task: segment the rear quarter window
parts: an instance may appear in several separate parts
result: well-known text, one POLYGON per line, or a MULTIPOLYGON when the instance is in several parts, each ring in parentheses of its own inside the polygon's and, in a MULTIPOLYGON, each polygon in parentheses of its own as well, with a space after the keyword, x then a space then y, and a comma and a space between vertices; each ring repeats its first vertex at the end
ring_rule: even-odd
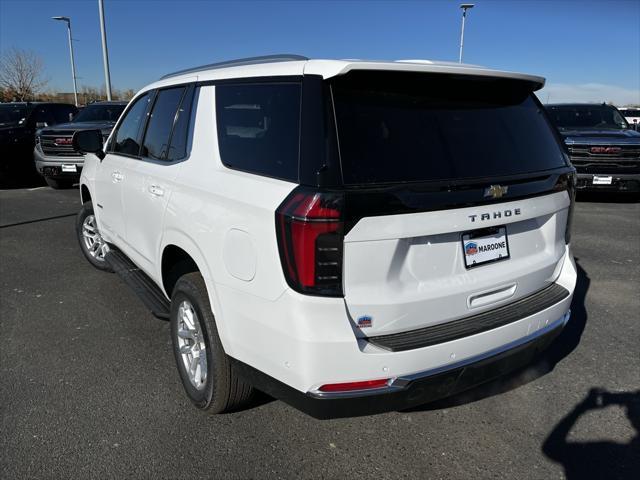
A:
POLYGON ((223 164, 231 168, 261 175, 297 182, 298 171, 301 87, 299 83, 265 83, 257 84, 216 85, 216 102, 217 130, 220 156, 223 164))

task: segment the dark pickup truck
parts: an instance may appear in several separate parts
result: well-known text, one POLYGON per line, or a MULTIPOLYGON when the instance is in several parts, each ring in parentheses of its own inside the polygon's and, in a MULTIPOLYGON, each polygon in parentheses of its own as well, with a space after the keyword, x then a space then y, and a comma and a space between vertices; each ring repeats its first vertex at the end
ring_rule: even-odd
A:
POLYGON ((569 153, 571 161, 577 171, 577 188, 583 190, 630 192, 640 192, 640 132, 633 130, 623 116, 615 107, 604 104, 554 104, 546 106, 550 117, 563 137, 569 153))
POLYGON ((31 176, 33 171, 32 153, 34 146, 36 130, 42 128, 70 121, 77 114, 78 110, 74 105, 61 103, 39 102, 12 102, 8 103, 0 103, 0 178, 15 178, 31 176))
POLYGON ((36 169, 44 178, 48 185, 55 189, 71 187, 79 179, 84 162, 83 154, 75 150, 72 145, 73 134, 77 131, 97 129, 101 131, 105 142, 120 115, 126 106, 128 102, 96 102, 86 106, 72 122, 56 125, 52 128, 45 128, 37 132, 35 149, 33 153, 36 169))

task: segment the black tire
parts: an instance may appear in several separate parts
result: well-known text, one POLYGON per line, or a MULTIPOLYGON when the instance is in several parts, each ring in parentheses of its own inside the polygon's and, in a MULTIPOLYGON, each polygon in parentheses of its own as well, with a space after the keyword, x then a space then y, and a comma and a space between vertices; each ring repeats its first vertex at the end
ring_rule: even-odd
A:
POLYGON ((45 181, 51 188, 56 189, 68 189, 72 187, 75 181, 71 180, 64 180, 56 179, 48 177, 44 177, 45 181))
MULTIPOLYGON (((84 203, 76 218, 76 235, 82 252, 87 260, 97 269, 108 272, 114 272, 107 262, 99 256, 93 255, 85 242, 85 239, 83 233, 84 224, 88 217, 92 216, 95 218, 92 202, 88 202, 84 203)), ((97 225, 94 220, 96 234, 100 235, 97 229, 97 225)))
POLYGON ((199 272, 184 274, 177 282, 173 291, 171 302, 170 324, 175 360, 182 383, 189 398, 198 408, 213 414, 223 413, 239 409, 251 399, 253 391, 252 387, 239 378, 232 368, 229 357, 225 353, 219 337, 214 316, 210 304, 205 283, 199 272), (200 389, 196 388, 190 380, 178 345, 179 314, 180 306, 184 300, 189 302, 196 314, 203 335, 206 348, 207 376, 200 389))

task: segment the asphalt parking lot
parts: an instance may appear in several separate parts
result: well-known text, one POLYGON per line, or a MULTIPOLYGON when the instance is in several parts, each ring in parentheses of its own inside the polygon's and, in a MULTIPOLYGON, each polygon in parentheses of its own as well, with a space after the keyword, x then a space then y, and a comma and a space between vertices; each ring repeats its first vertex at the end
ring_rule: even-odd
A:
POLYGON ((578 261, 580 276, 568 327, 548 351, 530 368, 456 397, 410 411, 346 419, 319 421, 267 396, 259 397, 248 410, 212 417, 194 409, 185 396, 175 368, 167 324, 152 317, 131 291, 114 275, 94 270, 81 255, 74 234, 74 215, 79 207, 77 190, 55 191, 45 187, 32 190, 21 188, 0 191, 0 478, 182 478, 190 476, 218 478, 609 478, 637 478, 640 465, 640 203, 618 198, 589 197, 577 203, 573 234, 574 253, 578 261))

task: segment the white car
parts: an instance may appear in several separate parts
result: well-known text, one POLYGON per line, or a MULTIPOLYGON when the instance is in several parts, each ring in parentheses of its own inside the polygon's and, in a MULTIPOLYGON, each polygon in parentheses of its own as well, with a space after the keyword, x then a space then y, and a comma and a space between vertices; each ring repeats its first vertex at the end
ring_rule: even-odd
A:
POLYGON ((625 118, 630 125, 637 129, 640 121, 640 108, 634 108, 622 107, 617 109, 625 118))
POLYGON ((118 272, 158 317, 169 319, 178 371, 187 394, 197 407, 220 413, 240 407, 256 387, 319 418, 363 414, 410 407, 464 390, 529 362, 567 324, 577 273, 570 249, 570 225, 574 194, 574 170, 533 91, 542 87, 544 78, 465 65, 422 61, 383 62, 343 60, 311 60, 297 56, 270 56, 223 63, 170 74, 140 91, 130 103, 104 146, 99 131, 76 132, 73 146, 88 153, 81 178, 82 209, 76 223, 82 252, 95 267, 118 272))

